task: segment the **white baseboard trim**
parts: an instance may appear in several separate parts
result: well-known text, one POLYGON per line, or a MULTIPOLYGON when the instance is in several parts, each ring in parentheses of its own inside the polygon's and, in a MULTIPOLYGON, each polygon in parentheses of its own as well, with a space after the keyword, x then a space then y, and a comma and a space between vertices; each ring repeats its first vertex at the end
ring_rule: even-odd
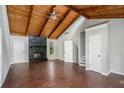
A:
POLYGON ((29 61, 25 61, 21 62, 11 62, 11 64, 22 63, 29 63, 29 61))
POLYGON ((115 71, 111 71, 111 73, 119 74, 120 75, 124 75, 124 73, 115 71))
POLYGON ((78 63, 79 66, 85 67, 85 65, 83 64, 78 63))
MULTIPOLYGON (((112 72, 108 72, 106 73, 102 72, 99 74, 105 75, 103 76, 107 76, 112 72)), ((92 72, 92 70, 86 67, 85 69, 87 70, 91 70, 92 72)))
POLYGON ((102 75, 107 76, 112 72, 110 72, 106 73, 102 72, 101 73, 102 75))
POLYGON ((92 70, 86 67, 85 69, 88 70, 92 70))
POLYGON ((62 58, 57 58, 59 59, 64 61, 64 59, 62 58))
POLYGON ((56 60, 56 58, 48 58, 48 60, 56 60))

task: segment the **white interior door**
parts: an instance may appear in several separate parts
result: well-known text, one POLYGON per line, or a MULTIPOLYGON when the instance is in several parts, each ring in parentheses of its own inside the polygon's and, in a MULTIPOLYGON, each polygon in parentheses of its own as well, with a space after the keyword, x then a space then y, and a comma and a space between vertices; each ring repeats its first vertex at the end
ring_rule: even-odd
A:
POLYGON ((73 62, 73 41, 64 41, 64 62, 73 62))
POLYGON ((23 62, 25 62, 26 58, 26 51, 25 40, 14 40, 13 43, 13 59, 14 63, 23 62))
POLYGON ((108 29, 107 31, 107 24, 104 24, 97 26, 89 28, 88 28, 85 30, 86 34, 86 69, 89 69, 93 71, 98 72, 102 74, 103 73, 107 73, 105 72, 107 68, 106 69, 107 65, 107 55, 108 43, 107 39, 108 41, 107 37, 108 39, 107 33, 108 29))
POLYGON ((88 47, 89 49, 88 50, 89 54, 88 52, 89 60, 89 68, 92 70, 100 73, 101 65, 100 66, 102 53, 101 51, 102 43, 101 44, 102 40, 102 36, 100 31, 95 31, 90 33, 89 32, 88 39, 88 47))
POLYGON ((0 88, 2 84, 2 32, 0 27, 0 88))

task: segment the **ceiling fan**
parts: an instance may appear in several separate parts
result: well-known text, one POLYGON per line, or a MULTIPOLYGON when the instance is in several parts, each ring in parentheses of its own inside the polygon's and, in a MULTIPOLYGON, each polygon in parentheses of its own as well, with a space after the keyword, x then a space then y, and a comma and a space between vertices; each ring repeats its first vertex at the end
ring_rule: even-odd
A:
POLYGON ((43 12, 45 12, 49 14, 49 16, 45 18, 50 18, 54 21, 58 21, 64 18, 61 14, 60 16, 59 10, 58 12, 55 6, 52 11, 53 12, 49 12, 44 10, 43 12))

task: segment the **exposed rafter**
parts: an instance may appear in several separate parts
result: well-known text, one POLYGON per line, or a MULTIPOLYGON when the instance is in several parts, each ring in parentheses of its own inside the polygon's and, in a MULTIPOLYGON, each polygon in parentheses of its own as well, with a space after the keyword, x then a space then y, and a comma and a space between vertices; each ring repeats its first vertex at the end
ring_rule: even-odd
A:
POLYGON ((70 9, 66 7, 61 5, 62 6, 58 5, 55 7, 55 9, 58 13, 58 16, 62 16, 58 18, 57 19, 56 21, 51 18, 50 17, 44 28, 42 32, 41 31, 41 35, 48 37, 56 28, 61 22, 67 14, 68 13, 70 9))
POLYGON ((27 34, 27 32, 30 24, 31 18, 33 16, 31 16, 33 9, 33 4, 30 8, 29 19, 28 17, 27 25, 25 33, 26 36, 27 34))
POLYGON ((79 17, 79 14, 71 10, 69 13, 61 23, 50 36, 49 38, 53 39, 57 39, 70 25, 79 17))
MULTIPOLYGON (((72 10, 80 14, 81 15, 82 15, 79 10, 71 5, 67 5, 65 6, 72 10)), ((83 16, 87 18, 89 17, 87 15, 83 13, 83 16)))
POLYGON ((48 18, 45 18, 49 16, 49 12, 51 12, 53 7, 54 6, 48 5, 34 5, 33 8, 30 21, 29 26, 27 32, 28 35, 40 36, 39 35, 43 29, 45 25, 47 22, 48 18))

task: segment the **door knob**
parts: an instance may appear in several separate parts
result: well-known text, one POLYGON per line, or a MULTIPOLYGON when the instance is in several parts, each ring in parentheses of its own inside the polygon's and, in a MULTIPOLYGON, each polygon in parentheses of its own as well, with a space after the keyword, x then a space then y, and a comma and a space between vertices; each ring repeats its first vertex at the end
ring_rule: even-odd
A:
POLYGON ((97 55, 97 57, 101 57, 101 55, 97 55))

